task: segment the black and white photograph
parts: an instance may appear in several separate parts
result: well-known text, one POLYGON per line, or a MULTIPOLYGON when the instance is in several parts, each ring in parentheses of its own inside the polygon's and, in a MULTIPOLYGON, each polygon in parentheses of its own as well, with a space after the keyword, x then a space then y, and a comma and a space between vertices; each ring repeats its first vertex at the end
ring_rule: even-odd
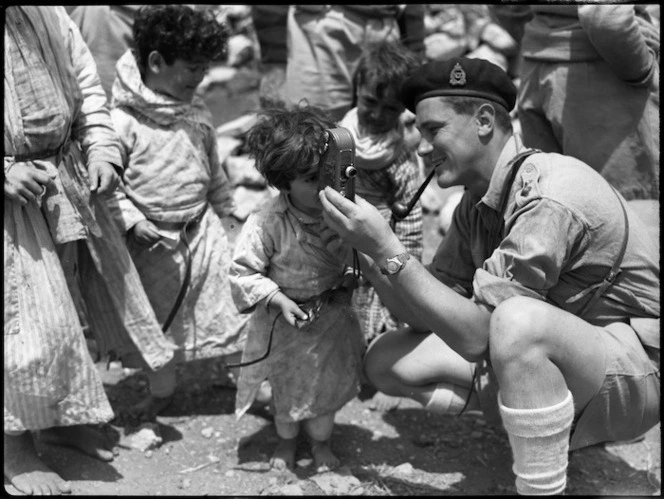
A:
POLYGON ((503 1, 485 4, 243 5, 211 4, 97 5, 4 5, 4 489, 7 495, 135 496, 483 496, 554 495, 661 496, 660 283, 660 3, 545 2, 533 4, 503 1))

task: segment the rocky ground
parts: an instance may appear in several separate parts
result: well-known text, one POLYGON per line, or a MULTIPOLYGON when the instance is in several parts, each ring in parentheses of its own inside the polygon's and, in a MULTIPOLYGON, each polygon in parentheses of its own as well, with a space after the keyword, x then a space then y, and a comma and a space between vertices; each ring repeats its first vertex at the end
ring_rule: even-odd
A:
MULTIPOLYGON (((458 418, 429 414, 413 401, 404 401, 396 411, 384 413, 372 410, 369 390, 352 400, 337 414, 333 448, 343 465, 335 471, 316 475, 305 439, 301 440, 295 472, 270 471, 267 462, 277 440, 269 413, 261 409, 246 415, 237 423, 233 411, 235 390, 219 383, 223 378, 219 363, 211 361, 191 362, 180 370, 181 380, 174 402, 154 424, 137 428, 113 422, 107 429, 118 441, 119 454, 112 463, 103 463, 67 448, 41 445, 39 449, 45 462, 72 483, 73 495, 214 495, 218 496, 263 495, 373 495, 377 496, 448 495, 511 495, 515 493, 510 451, 506 435, 500 427, 488 425, 481 418, 469 416, 458 418)), ((588 448, 571 453, 567 494, 578 495, 661 495, 660 429, 658 425, 641 442, 588 448)), ((114 363, 109 371, 100 363, 113 407, 118 412, 147 394, 147 381, 142 373, 130 375, 114 363)), ((7 492, 16 493, 15 489, 5 484, 7 492)))
MULTIPOLYGON (((234 389, 226 383, 221 365, 218 360, 193 361, 180 368, 180 382, 174 402, 153 424, 138 427, 125 424, 118 418, 105 428, 118 442, 118 455, 112 463, 102 463, 70 449, 41 444, 39 449, 45 462, 72 483, 73 495, 216 495, 229 496, 252 495, 510 495, 515 493, 510 450, 506 435, 501 428, 487 424, 480 417, 466 416, 459 418, 434 415, 426 412, 416 402, 404 401, 393 413, 371 410, 371 390, 366 390, 337 413, 333 449, 342 461, 342 467, 334 472, 316 474, 306 442, 302 440, 298 452, 297 467, 294 472, 279 472, 268 469, 267 462, 277 441, 270 414, 265 410, 253 411, 236 423, 234 412, 234 389)), ((661 436, 659 424, 642 441, 588 448, 571 453, 567 494, 583 495, 661 495, 661 436)), ((206 96, 219 125, 255 110, 258 104, 256 72, 244 70, 232 73, 233 78, 209 86, 206 96)), ((126 370, 112 362, 109 367, 101 361, 98 366, 103 376, 112 405, 118 414, 147 394, 147 381, 143 373, 126 370)), ((425 216, 425 262, 440 240, 438 214, 431 212, 425 216)), ((16 495, 16 490, 5 482, 6 491, 16 495)), ((240 227, 239 223, 231 229, 231 239, 240 227)))

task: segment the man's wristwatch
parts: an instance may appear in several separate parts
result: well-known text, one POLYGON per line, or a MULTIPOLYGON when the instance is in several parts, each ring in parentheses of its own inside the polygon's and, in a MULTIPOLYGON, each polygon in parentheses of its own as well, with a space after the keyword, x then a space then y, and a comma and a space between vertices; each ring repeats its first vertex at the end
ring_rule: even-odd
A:
POLYGON ((379 267, 382 274, 387 275, 393 275, 397 273, 403 269, 411 256, 408 252, 404 252, 393 257, 387 259, 384 265, 379 267))

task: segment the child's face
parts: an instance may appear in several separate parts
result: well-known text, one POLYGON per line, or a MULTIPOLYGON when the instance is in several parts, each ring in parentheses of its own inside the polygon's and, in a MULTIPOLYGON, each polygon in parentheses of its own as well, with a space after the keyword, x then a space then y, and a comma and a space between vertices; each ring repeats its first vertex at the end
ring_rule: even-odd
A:
POLYGON ((152 90, 169 96, 175 99, 185 102, 191 102, 195 93, 196 89, 203 79, 209 68, 210 64, 208 60, 194 58, 193 60, 187 61, 180 59, 175 59, 172 65, 167 65, 161 56, 157 58, 151 58, 148 70, 150 73, 150 77, 146 79, 146 85, 152 90))
POLYGON ((359 124, 367 129, 368 132, 374 134, 386 133, 397 125, 400 115, 405 108, 398 98, 396 90, 392 87, 386 88, 382 95, 378 95, 374 84, 363 84, 358 87, 358 103, 357 107, 359 124))
POLYGON ((319 191, 319 177, 318 168, 317 166, 306 174, 298 176, 295 180, 291 181, 289 193, 290 199, 294 206, 305 213, 314 216, 321 214, 322 206, 318 195, 319 191))

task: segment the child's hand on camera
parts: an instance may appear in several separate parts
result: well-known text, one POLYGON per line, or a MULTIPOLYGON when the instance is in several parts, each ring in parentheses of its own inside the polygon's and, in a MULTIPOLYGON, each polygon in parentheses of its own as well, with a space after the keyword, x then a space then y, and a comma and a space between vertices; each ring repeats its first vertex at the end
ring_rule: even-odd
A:
POLYGON ((298 321, 305 321, 308 319, 308 315, 293 301, 280 291, 279 290, 270 301, 269 306, 272 307, 276 307, 280 308, 284 319, 292 326, 299 327, 298 321))

